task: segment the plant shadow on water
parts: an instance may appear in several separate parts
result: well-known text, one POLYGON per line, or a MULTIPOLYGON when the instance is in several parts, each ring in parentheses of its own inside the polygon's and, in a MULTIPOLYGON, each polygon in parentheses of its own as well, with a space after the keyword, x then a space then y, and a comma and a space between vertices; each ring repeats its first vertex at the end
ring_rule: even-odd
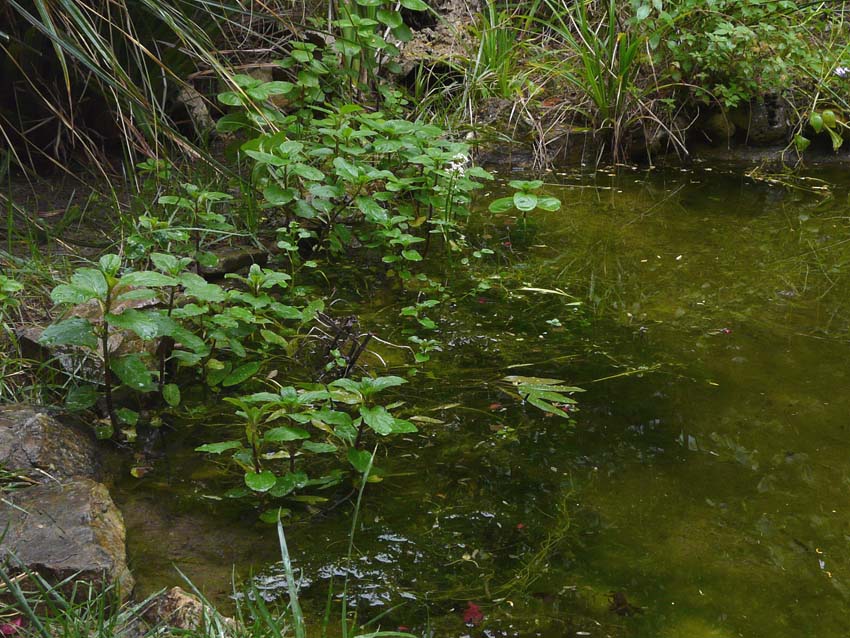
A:
MULTIPOLYGON (((481 212, 477 233, 500 251, 489 265, 477 266, 482 287, 457 293, 437 322, 446 346, 405 389, 404 399, 429 419, 380 460, 384 481, 370 486, 359 518, 353 564, 345 563, 348 512, 344 506, 287 528, 305 609, 322 615, 330 579, 349 578, 350 603, 377 626, 437 636, 488 635, 495 636, 788 636, 816 628, 819 636, 844 636, 850 627, 844 610, 850 590, 845 501, 850 475, 846 441, 848 326, 846 179, 826 194, 753 181, 717 166, 686 171, 557 176, 545 189, 565 202, 560 212, 537 211, 526 219, 481 212), (511 373, 553 378, 585 388, 574 425, 511 399, 498 381, 511 373)), ((175 514, 164 527, 179 529, 174 520, 216 520, 222 531, 205 541, 220 546, 206 555, 219 567, 202 586, 224 593, 229 583, 214 584, 226 563, 259 570, 252 581, 266 599, 285 598, 286 579, 275 561, 274 530, 220 514, 214 502, 200 516, 206 461, 195 459, 193 469, 158 486, 163 497, 176 491, 188 514, 175 514)), ((143 546, 159 547, 163 531, 146 529, 127 484, 121 497, 129 511, 130 552, 141 584, 161 585, 151 574, 163 566, 146 560, 143 546)), ((350 298, 347 302, 389 340, 401 336, 384 307, 393 300, 350 298)), ((177 544, 170 558, 180 566, 196 549, 177 544)))

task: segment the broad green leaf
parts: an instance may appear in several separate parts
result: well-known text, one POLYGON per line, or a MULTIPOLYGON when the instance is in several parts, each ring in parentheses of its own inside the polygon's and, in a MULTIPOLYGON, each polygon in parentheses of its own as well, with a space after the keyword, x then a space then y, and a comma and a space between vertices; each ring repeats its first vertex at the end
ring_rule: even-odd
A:
POLYGON ((302 449, 310 452, 319 454, 328 453, 333 453, 338 450, 337 446, 332 444, 309 441, 305 441, 302 445, 302 449))
POLYGON ((256 374, 259 370, 261 366, 261 362, 251 362, 238 367, 225 377, 220 384, 225 387, 230 387, 244 382, 256 374))
POLYGON ((393 433, 393 427, 395 419, 383 406, 376 406, 372 407, 360 406, 360 414, 367 426, 378 434, 384 436, 388 435, 393 433))
POLYGON ((400 0, 401 5, 406 8, 413 11, 424 11, 428 9, 427 3, 422 0, 400 0))
POLYGON ((137 425, 139 418, 139 413, 131 409, 124 407, 117 410, 117 415, 120 421, 125 424, 131 426, 137 425))
POLYGON ((64 284, 60 284, 53 289, 51 293, 51 300, 57 304, 72 304, 74 305, 81 304, 95 298, 90 292, 81 289, 75 286, 64 284))
POLYGON ((538 198, 535 194, 523 191, 521 191, 514 194, 513 199, 514 206, 519 210, 523 212, 528 212, 534 210, 537 206, 538 202, 538 198))
POLYGON ((285 426, 280 426, 268 430, 263 437, 264 441, 269 442, 286 442, 305 439, 308 439, 310 436, 309 432, 300 428, 285 426))
POLYGON ((101 300, 105 300, 108 292, 108 285, 103 273, 100 270, 91 268, 83 268, 78 270, 72 275, 70 284, 83 292, 93 298, 101 300))
POLYGON ((156 311, 141 311, 134 309, 128 309, 119 315, 109 314, 106 315, 106 320, 109 325, 118 328, 131 331, 138 335, 141 339, 150 340, 162 336, 162 322, 156 311))
POLYGON ((277 498, 285 496, 296 490, 304 487, 309 480, 307 474, 303 472, 291 472, 277 478, 275 484, 271 490, 270 495, 277 498))
POLYGON ((396 28, 404 24, 401 14, 397 11, 382 8, 377 10, 377 19, 382 23, 391 28, 396 28))
POLYGON ((531 191, 536 190, 542 187, 544 183, 542 180, 511 180, 509 183, 509 187, 521 191, 531 191))
POLYGON ((363 450, 358 450, 352 447, 348 449, 347 458, 356 471, 362 474, 368 470, 371 464, 372 456, 370 452, 363 450))
POLYGON ((112 254, 107 254, 100 257, 99 262, 100 268, 107 276, 113 276, 117 273, 121 266, 121 259, 118 255, 112 254))
POLYGON ((45 346, 69 345, 78 346, 85 346, 93 349, 98 346, 98 341, 92 326, 88 320, 81 318, 71 318, 56 324, 51 325, 46 328, 38 339, 39 343, 45 346))
POLYGON ((226 441, 202 445, 195 448, 195 451, 200 452, 214 454, 220 454, 226 451, 237 449, 242 447, 242 443, 237 440, 232 440, 230 441, 226 441))
POLYGON ((506 197, 497 199, 490 203, 488 207, 488 211, 495 213, 503 213, 513 209, 514 207, 514 201, 513 197, 506 197))
POLYGON ((170 383, 163 386, 162 395, 167 404, 174 408, 179 405, 181 401, 181 395, 179 387, 175 383, 170 383))
POLYGON ((259 473, 253 472, 246 472, 244 479, 245 483, 248 488, 256 492, 262 493, 267 492, 275 486, 277 479, 274 473, 268 470, 265 470, 259 473))
POLYGON ((174 286, 178 284, 178 280, 173 277, 154 271, 135 271, 127 274, 122 277, 119 282, 121 286, 132 287, 150 287, 155 288, 159 287, 174 286))
POLYGON ((70 388, 66 396, 65 402, 65 406, 68 410, 75 411, 84 410, 90 408, 96 404, 99 395, 97 387, 92 385, 85 385, 81 386, 74 386, 70 388))
POLYGON ((537 207, 543 210, 548 211, 556 211, 560 209, 562 204, 558 198, 547 196, 538 197, 537 207))
POLYGON ((121 357, 113 358, 110 362, 110 368, 123 383, 134 390, 141 392, 152 392, 155 388, 151 373, 147 368, 141 358, 138 354, 129 354, 121 357))
POLYGON ((375 378, 363 377, 359 383, 359 385, 364 396, 370 396, 376 393, 392 387, 397 387, 407 383, 407 380, 401 377, 390 375, 375 378))
POLYGON ((413 249, 407 250, 402 250, 402 257, 408 261, 412 261, 417 262, 423 259, 421 255, 417 250, 413 249))

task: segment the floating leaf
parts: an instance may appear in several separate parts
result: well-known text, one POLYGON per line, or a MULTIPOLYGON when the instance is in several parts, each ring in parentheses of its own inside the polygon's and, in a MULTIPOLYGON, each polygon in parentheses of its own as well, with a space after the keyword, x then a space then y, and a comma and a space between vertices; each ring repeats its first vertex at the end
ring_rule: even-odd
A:
POLYGON ((258 473, 254 472, 247 472, 245 475, 244 480, 247 487, 256 492, 262 493, 267 492, 273 488, 277 482, 277 478, 274 473, 268 470, 263 471, 258 473))

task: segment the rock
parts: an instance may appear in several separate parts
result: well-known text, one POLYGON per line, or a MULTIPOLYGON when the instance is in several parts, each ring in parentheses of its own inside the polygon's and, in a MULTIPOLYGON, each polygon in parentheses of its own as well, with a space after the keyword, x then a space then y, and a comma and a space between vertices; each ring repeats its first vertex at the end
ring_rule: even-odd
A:
POLYGON ((748 105, 731 110, 729 115, 734 124, 746 132, 746 143, 757 146, 774 144, 784 142, 789 138, 791 129, 790 109, 786 100, 779 95, 767 95, 752 101, 748 105))
POLYGON ((727 145, 736 132, 736 126, 726 114, 717 111, 712 113, 698 123, 698 128, 712 144, 719 145, 727 145))
POLYGON ((247 268, 256 263, 262 266, 266 264, 269 256, 267 250, 251 246, 236 246, 213 251, 218 259, 218 263, 213 266, 201 268, 201 274, 210 277, 218 277, 247 268))
POLYGON ((221 635, 221 630, 229 630, 234 633, 237 626, 236 620, 221 615, 212 607, 204 602, 196 596, 187 592, 179 587, 174 587, 152 598, 142 615, 143 620, 152 628, 161 628, 165 627, 193 632, 202 631, 206 628, 215 628, 214 635, 221 635))
POLYGON ((212 610, 207 609, 200 599, 179 587, 173 587, 153 599, 143 615, 144 619, 153 626, 165 626, 192 631, 202 629, 210 615, 216 613, 212 610))
POLYGON ((57 583, 74 576, 66 588, 69 593, 75 581, 91 583, 100 590, 114 585, 123 600, 132 592, 134 582, 126 563, 125 542, 125 530, 121 514, 114 504, 105 486, 90 479, 81 478, 64 484, 52 483, 24 489, 10 494, 0 506, 0 529, 5 529, 6 533, 0 545, 0 556, 9 561, 13 569, 23 567, 38 573, 50 583, 57 583))
MULTIPOLYGON (((421 64, 430 69, 435 63, 449 61, 467 60, 475 55, 468 34, 482 8, 479 0, 438 0, 429 4, 431 15, 438 16, 436 20, 429 19, 425 11, 412 22, 413 37, 408 43, 400 43, 401 54, 399 59, 402 69, 402 75, 407 75, 421 64)), ((406 20, 411 23, 410 15, 406 20)))
POLYGON ((64 480, 74 477, 96 478, 100 468, 95 443, 92 438, 71 427, 59 422, 43 410, 24 404, 0 405, 0 463, 8 470, 21 473, 40 482, 45 482, 54 479, 64 480))

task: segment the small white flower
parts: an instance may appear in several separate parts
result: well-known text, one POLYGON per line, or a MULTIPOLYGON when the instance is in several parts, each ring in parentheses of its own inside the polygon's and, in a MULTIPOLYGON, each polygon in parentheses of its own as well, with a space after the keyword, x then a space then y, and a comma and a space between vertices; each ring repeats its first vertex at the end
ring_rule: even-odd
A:
POLYGON ((459 153, 453 157, 448 166, 449 171, 457 173, 462 176, 469 161, 469 157, 463 153, 459 153))
POLYGON ((834 75, 840 78, 845 78, 850 77, 850 67, 838 66, 834 71, 834 75))

